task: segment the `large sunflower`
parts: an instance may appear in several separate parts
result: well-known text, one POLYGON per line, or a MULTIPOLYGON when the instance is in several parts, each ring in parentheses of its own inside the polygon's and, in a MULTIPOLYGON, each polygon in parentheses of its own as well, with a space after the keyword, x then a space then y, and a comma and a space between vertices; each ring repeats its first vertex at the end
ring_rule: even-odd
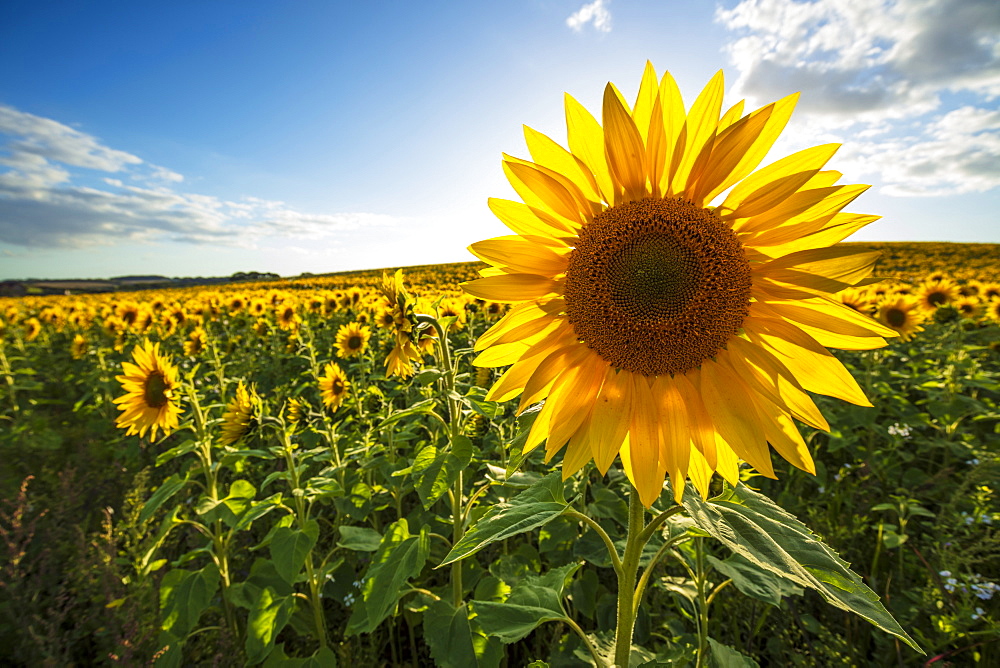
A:
POLYGON ((833 246, 878 217, 840 212, 868 186, 835 184, 841 174, 823 169, 838 145, 810 147, 754 172, 786 124, 798 95, 793 95, 744 116, 742 102, 722 113, 722 72, 713 78, 686 113, 674 79, 666 73, 660 82, 648 63, 632 109, 611 83, 604 89, 603 127, 573 97, 565 96, 569 151, 530 127, 524 131, 533 162, 504 155, 503 169, 522 202, 492 199, 490 209, 516 234, 476 243, 469 250, 492 266, 464 288, 475 297, 517 305, 477 341, 477 366, 512 365, 493 387, 488 397, 499 402, 521 395, 520 410, 545 399, 524 445, 527 451, 546 441, 547 459, 566 446, 562 475, 569 477, 591 459, 605 473, 618 455, 647 508, 659 497, 666 473, 673 479, 675 498, 681 498, 686 475, 705 496, 713 470, 735 485, 740 458, 767 476, 774 477, 768 445, 796 467, 812 472, 815 466, 792 418, 819 429, 829 428, 807 391, 871 406, 852 376, 824 346, 852 349, 880 348, 895 331, 842 304, 836 294, 869 275, 878 253, 833 246))
POLYGON ((122 412, 116 419, 116 426, 129 430, 125 434, 144 436, 148 429, 151 433, 151 439, 155 439, 159 428, 167 435, 178 427, 178 417, 181 411, 179 403, 179 384, 177 380, 177 368, 171 364, 169 358, 159 352, 159 343, 152 343, 147 340, 134 348, 132 355, 135 363, 123 362, 124 375, 116 377, 127 393, 113 400, 122 412))

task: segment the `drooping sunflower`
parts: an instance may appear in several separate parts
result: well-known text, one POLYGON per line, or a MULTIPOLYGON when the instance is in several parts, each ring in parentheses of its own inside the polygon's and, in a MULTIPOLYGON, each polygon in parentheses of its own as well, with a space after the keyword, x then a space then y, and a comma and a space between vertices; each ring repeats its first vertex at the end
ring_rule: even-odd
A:
POLYGON ((863 406, 871 405, 843 365, 824 348, 867 349, 882 347, 895 331, 842 304, 835 294, 868 276, 878 254, 833 245, 879 217, 840 212, 868 186, 835 185, 841 174, 823 168, 839 146, 826 144, 801 151, 755 171, 791 116, 797 94, 744 115, 742 102, 722 112, 723 76, 718 72, 686 112, 674 79, 666 73, 660 82, 647 63, 635 105, 631 109, 610 83, 603 98, 603 126, 571 96, 565 96, 569 151, 536 130, 524 129, 532 162, 504 155, 503 169, 522 202, 490 199, 490 208, 515 234, 473 244, 469 250, 491 266, 464 288, 478 298, 516 305, 477 341, 477 366, 510 366, 487 396, 499 402, 521 395, 520 411, 544 399, 525 443, 526 452, 546 441, 547 460, 564 447, 563 474, 567 478, 592 459, 603 474, 618 456, 647 508, 656 500, 669 473, 677 500, 682 496, 686 475, 705 496, 714 470, 736 485, 740 458, 768 477, 774 477, 768 445, 796 467, 812 472, 815 466, 793 419, 823 430, 829 426, 806 391, 835 397, 863 406))
POLYGON ((386 372, 389 377, 396 375, 405 378, 413 375, 414 371, 413 361, 421 361, 422 357, 415 344, 417 322, 414 307, 414 302, 404 286, 402 270, 398 270, 391 276, 385 271, 378 289, 387 303, 386 308, 391 313, 393 320, 391 328, 394 334, 395 345, 385 359, 386 372))
POLYGON ((355 322, 351 322, 341 326, 338 330, 336 337, 337 356, 341 358, 346 358, 359 355, 364 351, 371 337, 371 332, 370 328, 355 322))
POLYGON ((324 404, 332 412, 336 411, 346 397, 350 383, 347 377, 341 368, 335 363, 331 362, 326 364, 323 375, 319 379, 319 384, 321 397, 324 404))
POLYGON ((880 302, 875 316, 879 321, 895 330, 903 342, 910 339, 917 333, 923 330, 922 324, 926 318, 925 313, 920 309, 914 300, 903 296, 899 296, 880 302))
POLYGON ((227 405, 223 415, 222 432, 220 443, 224 446, 233 445, 252 431, 259 421, 260 405, 260 398, 252 385, 249 390, 241 379, 234 396, 227 405))
POLYGON ((158 344, 145 340, 133 349, 132 355, 134 363, 123 362, 124 375, 116 376, 126 393, 113 400, 122 412, 116 419, 116 426, 129 430, 125 434, 144 436, 148 429, 151 433, 151 438, 155 439, 159 429, 166 435, 178 427, 178 417, 181 412, 177 368, 170 363, 170 358, 160 353, 158 344))

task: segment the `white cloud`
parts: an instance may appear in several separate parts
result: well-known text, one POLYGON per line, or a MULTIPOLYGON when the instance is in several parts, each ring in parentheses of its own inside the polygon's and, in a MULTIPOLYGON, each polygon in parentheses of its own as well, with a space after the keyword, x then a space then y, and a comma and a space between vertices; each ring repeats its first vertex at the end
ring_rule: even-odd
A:
POLYGON ((801 135, 846 142, 844 153, 855 157, 857 168, 870 173, 876 165, 885 194, 947 194, 987 190, 1000 185, 995 144, 1000 123, 995 113, 1000 95, 1000 3, 992 0, 813 0, 746 0, 716 11, 716 20, 739 36, 727 49, 739 73, 734 92, 761 103, 801 90, 799 109, 807 114, 805 124, 799 120, 801 135), (985 124, 975 130, 959 123, 972 119, 985 124))
POLYGON ((109 148, 94 137, 57 122, 0 105, 0 223, 0 242, 26 247, 75 247, 123 242, 167 240, 254 248, 265 239, 283 238, 288 244, 310 243, 364 227, 392 225, 400 221, 389 216, 367 213, 309 214, 298 211, 284 203, 249 197, 239 201, 228 201, 209 195, 177 191, 176 186, 184 181, 182 175, 164 167, 149 164, 129 153, 109 148), (98 179, 111 189, 81 185, 80 168, 111 174, 98 179))
POLYGON ((594 0, 593 2, 582 5, 579 9, 566 19, 566 23, 574 32, 580 32, 588 23, 592 24, 593 28, 600 32, 610 32, 612 28, 611 19, 611 14, 607 7, 607 2, 604 0, 594 0))

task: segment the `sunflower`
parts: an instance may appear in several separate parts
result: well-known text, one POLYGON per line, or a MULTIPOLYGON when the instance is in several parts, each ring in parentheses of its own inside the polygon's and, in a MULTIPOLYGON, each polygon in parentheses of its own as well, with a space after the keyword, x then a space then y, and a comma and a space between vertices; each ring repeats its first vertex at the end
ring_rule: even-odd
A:
POLYGON ((997 297, 990 300, 987 304, 985 309, 986 315, 996 322, 1000 324, 1000 297, 997 297))
POLYGON ((466 312, 463 303, 456 299, 449 298, 442 301, 438 308, 438 318, 453 317, 455 319, 450 329, 454 331, 459 331, 464 327, 467 319, 466 312))
POLYGON ((127 435, 138 434, 141 438, 150 429, 152 440, 156 438, 157 430, 162 429, 165 435, 177 428, 180 410, 178 393, 177 368, 171 364, 168 357, 160 353, 159 344, 144 340, 142 344, 135 346, 132 356, 135 363, 123 362, 124 375, 116 377, 127 393, 113 400, 122 412, 116 419, 116 426, 127 429, 127 435))
POLYGON ((476 298, 517 304, 476 342, 478 367, 512 365, 489 391, 488 399, 501 402, 521 394, 520 410, 545 399, 525 442, 525 452, 546 441, 547 460, 564 447, 563 477, 569 477, 592 459, 604 474, 618 456, 647 508, 659 497, 667 473, 680 500, 687 475, 704 496, 714 470, 736 485, 740 457, 769 478, 774 476, 768 445, 797 467, 814 473, 814 463, 792 418, 823 430, 829 426, 806 391, 837 397, 864 407, 871 405, 847 370, 824 346, 854 349, 880 348, 895 331, 844 305, 836 295, 869 275, 878 254, 833 245, 878 217, 840 212, 868 186, 835 184, 841 174, 822 169, 838 145, 810 147, 754 172, 785 125, 798 98, 795 94, 744 116, 742 102, 722 114, 723 76, 717 73, 686 113, 675 82, 668 73, 659 81, 648 63, 632 110, 611 83, 604 91, 603 128, 573 97, 565 96, 569 151, 535 130, 524 129, 533 162, 504 156, 503 170, 524 203, 492 199, 489 207, 515 234, 474 244, 470 250, 490 266, 464 288, 476 298))
POLYGON ((201 327, 197 327, 189 333, 187 340, 183 343, 183 348, 185 355, 195 357, 204 352, 207 347, 207 332, 201 327))
POLYGON ((370 328, 355 322, 343 325, 339 328, 336 337, 337 356, 341 358, 346 358, 359 355, 364 351, 371 337, 371 332, 370 328))
POLYGON ((83 358, 86 354, 89 347, 86 338, 81 334, 76 334, 71 343, 70 350, 72 358, 78 360, 83 358))
POLYGON ((868 295, 867 291, 853 288, 848 288, 837 295, 842 303, 860 313, 868 315, 873 312, 873 305, 868 295))
POLYGON ((957 300, 960 296, 957 283, 943 276, 938 280, 926 280, 917 287, 916 294, 921 308, 931 312, 942 306, 948 305, 957 300))
POLYGON ((388 307, 384 307, 379 309, 374 319, 376 325, 381 328, 392 328, 395 324, 395 318, 392 309, 388 307))
POLYGON ((413 361, 420 361, 422 357, 415 344, 415 329, 417 324, 413 300, 403 285, 403 276, 401 268, 391 277, 384 271, 379 289, 387 304, 387 308, 392 315, 395 344, 385 361, 388 376, 396 375, 405 378, 414 374, 413 361))
POLYGON ((924 330, 921 324, 927 316, 918 306, 917 302, 904 296, 898 296, 886 300, 880 303, 876 312, 876 317, 879 321, 895 330, 903 342, 910 339, 917 333, 924 330))
POLYGON ((308 410, 308 406, 302 399, 294 398, 289 398, 286 407, 286 421, 294 426, 302 422, 304 414, 308 410))
POLYGON ((226 406, 226 410, 223 415, 222 432, 220 441, 223 446, 233 445, 252 431, 259 421, 260 405, 260 398, 252 385, 248 390, 243 381, 240 380, 235 395, 226 406))
POLYGON ((293 332, 297 330, 301 322, 301 320, 296 311, 294 303, 283 303, 276 309, 275 316, 279 327, 284 330, 293 332))
POLYGON ((347 394, 349 386, 349 382, 343 371, 336 363, 330 362, 325 366, 323 375, 319 379, 320 392, 322 400, 325 406, 334 412, 340 406, 347 394))
POLYGON ((36 318, 32 317, 24 321, 25 340, 32 341, 40 335, 42 328, 41 322, 36 318))
POLYGON ((982 307, 978 298, 974 296, 963 296, 956 300, 953 305, 962 317, 969 319, 975 319, 981 314, 982 307))
POLYGON ((980 296, 983 300, 988 301, 996 298, 1000 298, 1000 283, 996 282, 984 282, 980 288, 980 296))

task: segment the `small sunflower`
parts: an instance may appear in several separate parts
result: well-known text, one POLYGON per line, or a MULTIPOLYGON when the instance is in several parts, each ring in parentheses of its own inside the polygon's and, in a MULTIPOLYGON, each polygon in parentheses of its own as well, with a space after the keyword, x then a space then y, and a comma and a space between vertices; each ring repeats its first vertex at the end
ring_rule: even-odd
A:
POLYGON ((862 314, 871 315, 874 309, 871 301, 866 291, 861 289, 849 288, 839 293, 838 296, 843 304, 862 314))
POLYGON ((336 345, 338 358, 346 358, 362 354, 366 348, 371 336, 371 329, 368 327, 355 322, 342 325, 339 329, 336 336, 336 345))
POLYGON ((956 300, 952 305, 962 317, 969 319, 975 319, 981 314, 982 307, 979 299, 974 296, 963 296, 956 300))
POLYGON ((923 330, 922 324, 926 316, 914 300, 903 296, 897 296, 880 303, 875 316, 879 321, 895 330, 902 341, 910 340, 915 334, 923 330))
POLYGON ((917 287, 916 294, 920 307, 932 312, 938 308, 949 305, 960 297, 958 285, 943 275, 939 280, 926 280, 917 287))
POLYGON ((996 322, 1000 324, 1000 297, 995 297, 989 301, 986 305, 985 311, 987 316, 996 322))
POLYGON ((201 327, 197 327, 189 333, 187 340, 183 343, 183 349, 186 356, 195 357, 203 353, 207 347, 207 332, 201 327))
POLYGON ((303 400, 296 398, 291 398, 287 400, 286 409, 286 419, 289 424, 296 425, 302 422, 304 415, 308 409, 308 405, 303 400))
POLYGON ((72 358, 78 360, 83 358, 87 353, 89 346, 85 337, 81 334, 76 334, 71 343, 70 350, 72 358))
POLYGON ((284 330, 293 332, 298 330, 301 320, 296 311, 295 304, 286 302, 279 305, 275 312, 275 316, 279 327, 284 330))
POLYGON ((330 362, 325 366, 323 375, 319 379, 320 394, 324 405, 332 412, 336 411, 346 397, 350 383, 342 369, 336 363, 330 362))
POLYGON ((32 317, 24 321, 24 332, 25 340, 32 341, 38 337, 42 330, 42 323, 36 318, 32 317))
POLYGON ((490 266, 464 288, 475 297, 516 305, 476 342, 477 366, 510 366, 487 396, 499 402, 521 395, 520 411, 544 399, 524 446, 525 453, 545 442, 547 460, 565 447, 562 476, 569 477, 592 459, 603 474, 620 455, 623 468, 647 508, 659 497, 667 474, 679 501, 688 475, 703 496, 715 470, 733 485, 739 481, 739 458, 770 478, 774 476, 769 446, 798 468, 814 473, 814 463, 793 419, 824 430, 829 426, 807 392, 829 395, 863 406, 871 405, 847 370, 826 348, 867 349, 881 347, 896 331, 843 305, 836 294, 869 276, 878 254, 834 245, 878 217, 840 212, 869 186, 835 184, 841 174, 823 168, 839 146, 815 146, 757 169, 790 117, 797 94, 744 115, 742 102, 723 112, 723 74, 718 72, 686 112, 674 79, 667 73, 660 82, 648 63, 635 105, 631 109, 611 83, 604 89, 603 126, 572 97, 565 96, 569 150, 533 129, 524 129, 532 162, 504 155, 503 170, 523 202, 490 199, 490 208, 515 234, 472 244, 470 251, 490 266))
POLYGON ((395 318, 392 309, 387 307, 384 307, 379 309, 374 319, 376 325, 381 328, 392 328, 395 324, 395 318))
POLYGON ((149 429, 152 439, 156 439, 157 431, 161 429, 165 435, 177 428, 180 409, 179 386, 176 367, 171 364, 168 357, 160 353, 158 344, 146 340, 134 348, 132 355, 134 363, 123 362, 124 375, 116 376, 126 393, 114 400, 122 413, 116 418, 116 426, 127 429, 126 435, 138 434, 142 438, 149 429))
POLYGON ((223 446, 229 446, 234 444, 251 432, 259 422, 260 414, 260 398, 252 385, 248 390, 242 380, 240 380, 235 395, 227 405, 223 416, 222 431, 220 442, 223 446))
POLYGON ((1000 297, 1000 283, 996 282, 984 282, 980 288, 980 297, 985 301, 989 301, 1000 297))

